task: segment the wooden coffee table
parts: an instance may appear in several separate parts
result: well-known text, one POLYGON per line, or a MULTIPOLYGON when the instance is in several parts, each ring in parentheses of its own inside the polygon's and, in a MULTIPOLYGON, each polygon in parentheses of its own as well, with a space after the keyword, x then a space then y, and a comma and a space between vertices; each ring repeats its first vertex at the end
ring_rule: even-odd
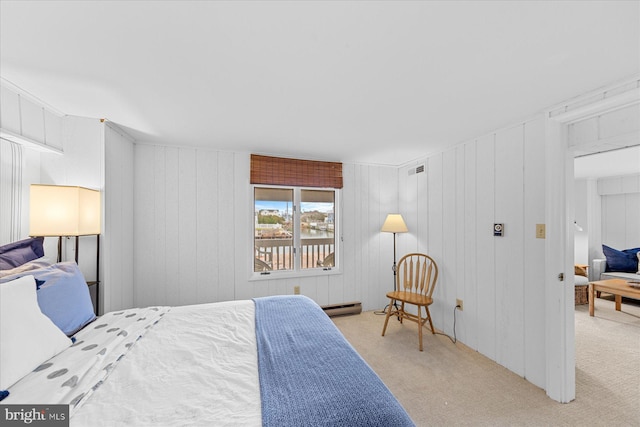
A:
POLYGON ((595 292, 600 291, 613 294, 615 298, 615 308, 617 311, 621 311, 621 300, 623 296, 640 300, 640 289, 635 288, 628 284, 628 281, 623 279, 611 279, 607 280, 595 281, 589 283, 589 312, 590 316, 594 316, 594 310, 595 292))

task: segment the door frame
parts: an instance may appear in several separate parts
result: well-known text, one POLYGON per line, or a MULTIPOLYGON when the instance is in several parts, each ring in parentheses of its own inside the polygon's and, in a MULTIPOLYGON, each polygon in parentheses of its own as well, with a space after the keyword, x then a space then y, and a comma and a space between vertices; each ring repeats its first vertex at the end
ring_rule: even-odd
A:
POLYGON ((545 112, 546 139, 545 144, 545 213, 546 229, 545 252, 545 314, 546 376, 546 393, 551 399, 564 403, 574 400, 576 393, 575 381, 574 264, 573 215, 574 209, 573 196, 574 188, 574 155, 569 140, 569 129, 571 124, 635 104, 640 103, 640 74, 633 77, 556 106, 545 112))

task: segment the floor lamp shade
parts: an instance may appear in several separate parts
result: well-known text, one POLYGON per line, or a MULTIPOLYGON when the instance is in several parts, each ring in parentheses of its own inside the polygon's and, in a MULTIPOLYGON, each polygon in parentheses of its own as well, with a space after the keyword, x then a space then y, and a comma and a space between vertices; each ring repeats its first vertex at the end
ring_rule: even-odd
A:
POLYGON ((99 191, 77 186, 64 186, 34 184, 30 186, 30 236, 72 236, 97 235, 101 233, 101 199, 99 191))
POLYGON ((388 214, 386 219, 381 228, 381 232, 402 233, 408 232, 408 229, 401 215, 399 214, 388 214))

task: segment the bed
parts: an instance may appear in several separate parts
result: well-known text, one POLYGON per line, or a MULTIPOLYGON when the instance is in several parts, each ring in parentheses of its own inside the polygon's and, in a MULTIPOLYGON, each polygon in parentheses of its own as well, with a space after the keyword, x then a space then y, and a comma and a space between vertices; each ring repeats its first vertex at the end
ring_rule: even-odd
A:
POLYGON ((308 426, 323 425, 398 426, 413 425, 409 416, 381 380, 344 338, 332 322, 315 302, 305 296, 278 296, 189 306, 136 308, 107 313, 97 318, 83 313, 77 322, 66 321, 66 333, 46 315, 47 309, 40 307, 41 291, 63 284, 55 278, 42 281, 42 270, 55 270, 59 264, 48 265, 35 259, 0 275, 0 316, 2 365, 0 369, 0 388, 9 392, 0 404, 68 404, 71 426, 158 425, 308 426), (25 353, 41 353, 21 375, 5 369, 13 363, 24 364, 25 353), (24 327, 25 323, 37 325, 37 331, 24 327), (7 349, 15 346, 20 343, 12 356, 7 349), (20 316, 36 318, 18 322, 20 316), (29 335, 31 344, 23 339, 29 335))

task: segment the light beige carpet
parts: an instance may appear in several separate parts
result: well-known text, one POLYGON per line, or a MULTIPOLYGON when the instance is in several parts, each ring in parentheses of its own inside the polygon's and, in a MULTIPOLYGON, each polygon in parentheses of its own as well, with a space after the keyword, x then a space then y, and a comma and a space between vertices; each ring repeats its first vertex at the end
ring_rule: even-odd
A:
POLYGON ((445 336, 432 334, 424 329, 424 352, 418 352, 416 323, 410 322, 390 324, 385 337, 380 336, 385 317, 367 311, 359 315, 332 318, 334 322, 351 343, 388 386, 418 426, 519 426, 640 426, 640 305, 623 304, 623 312, 616 312, 612 301, 599 298, 596 302, 596 317, 588 316, 588 305, 576 306, 576 399, 571 403, 563 404, 553 401, 539 388, 459 342, 455 345, 445 336))

